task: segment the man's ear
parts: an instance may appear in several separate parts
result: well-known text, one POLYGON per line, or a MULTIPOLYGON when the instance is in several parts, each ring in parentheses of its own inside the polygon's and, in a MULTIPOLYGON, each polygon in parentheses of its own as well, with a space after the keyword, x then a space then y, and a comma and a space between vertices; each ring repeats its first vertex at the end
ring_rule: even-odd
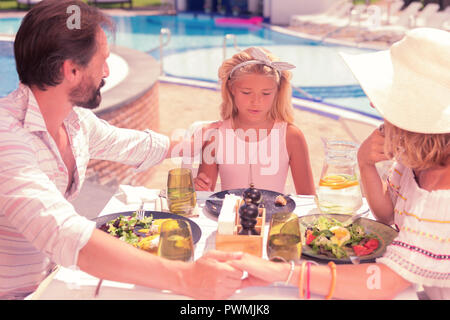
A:
POLYGON ((65 60, 62 66, 62 71, 64 78, 70 82, 78 82, 78 78, 81 77, 80 69, 78 65, 77 65, 71 60, 65 60))

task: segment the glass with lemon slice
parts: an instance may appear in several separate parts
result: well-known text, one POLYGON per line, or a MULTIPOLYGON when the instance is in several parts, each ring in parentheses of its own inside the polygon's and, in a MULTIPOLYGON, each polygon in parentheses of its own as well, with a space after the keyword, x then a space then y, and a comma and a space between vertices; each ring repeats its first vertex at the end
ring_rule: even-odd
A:
POLYGON ((357 170, 357 163, 356 154, 358 149, 358 145, 352 142, 346 141, 327 141, 325 155, 325 160, 321 176, 317 190, 317 194, 318 206, 321 212, 328 214, 332 213, 341 214, 354 214, 362 205, 362 196, 359 179, 359 174, 357 170))
POLYGON ((269 230, 267 244, 267 257, 272 260, 291 261, 297 262, 300 259, 302 250, 301 238, 301 234, 298 216, 293 213, 287 213, 279 212, 272 215, 269 230))
POLYGON ((171 260, 192 261, 194 254, 194 249, 191 230, 189 223, 183 220, 178 220, 173 219, 166 221, 162 224, 158 249, 158 255, 171 260))

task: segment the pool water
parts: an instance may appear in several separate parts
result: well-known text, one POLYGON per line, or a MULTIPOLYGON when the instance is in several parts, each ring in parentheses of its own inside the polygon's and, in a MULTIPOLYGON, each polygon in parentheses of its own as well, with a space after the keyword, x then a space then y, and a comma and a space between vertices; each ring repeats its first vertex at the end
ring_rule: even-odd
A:
MULTIPOLYGON (((236 35, 237 46, 242 49, 252 46, 258 46, 265 47, 283 60, 296 65, 293 74, 292 84, 296 87, 300 87, 309 94, 326 103, 341 106, 369 116, 379 118, 378 113, 370 106, 367 98, 357 82, 339 55, 339 52, 356 53, 367 52, 368 50, 328 44, 318 44, 317 42, 274 31, 268 28, 255 26, 226 26, 216 24, 215 19, 208 15, 180 14, 176 16, 113 16, 117 26, 117 32, 111 39, 111 43, 146 52, 160 60, 159 45, 161 28, 168 28, 171 33, 171 39, 169 43, 164 49, 163 57, 164 73, 169 76, 215 82, 218 80, 217 71, 223 59, 223 44, 225 35, 232 34, 236 35)), ((3 65, 8 65, 7 71, 8 84, 1 83, 0 97, 17 85, 17 75, 14 80, 14 60, 0 48, 0 69, 4 70, 3 65)), ((0 19, 0 34, 14 34, 20 25, 20 19, 16 18, 0 19)), ((226 58, 237 52, 233 45, 233 40, 228 40, 226 50, 226 58)), ((293 95, 297 97, 303 96, 294 90, 293 95)))
POLYGON ((13 42, 9 41, 0 41, 0 97, 4 96, 15 89, 19 82, 15 66, 15 62, 13 54, 13 42))

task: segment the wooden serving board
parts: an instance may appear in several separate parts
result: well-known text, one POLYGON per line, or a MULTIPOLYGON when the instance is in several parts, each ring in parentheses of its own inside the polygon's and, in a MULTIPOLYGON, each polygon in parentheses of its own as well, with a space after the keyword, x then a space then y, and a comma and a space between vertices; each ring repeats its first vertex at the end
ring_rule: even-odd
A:
POLYGON ((255 229, 258 233, 258 235, 239 235, 241 228, 239 213, 239 209, 243 202, 242 198, 235 206, 235 226, 233 235, 229 234, 228 235, 216 233, 216 249, 229 252, 244 252, 261 257, 263 256, 263 243, 265 222, 266 210, 265 208, 259 208, 259 214, 257 218, 257 224, 255 225, 255 229))

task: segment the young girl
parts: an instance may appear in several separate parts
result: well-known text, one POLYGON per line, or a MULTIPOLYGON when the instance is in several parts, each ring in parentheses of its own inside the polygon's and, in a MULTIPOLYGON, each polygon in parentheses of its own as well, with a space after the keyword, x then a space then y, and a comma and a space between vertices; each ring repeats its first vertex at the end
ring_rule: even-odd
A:
POLYGON ((385 119, 384 130, 375 130, 362 144, 358 153, 358 158, 362 181, 368 201, 374 215, 383 222, 397 225, 399 232, 382 257, 373 264, 316 266, 305 264, 296 267, 272 262, 247 255, 242 259, 231 264, 246 270, 253 276, 247 280, 263 279, 270 282, 289 279, 288 283, 310 288, 313 293, 346 299, 383 299, 392 298, 412 284, 423 286, 426 294, 432 299, 450 299, 450 95, 450 33, 438 29, 418 28, 409 32, 403 39, 392 46, 390 50, 354 56, 343 56, 374 106, 385 119), (394 157, 395 161, 386 183, 382 182, 374 163, 394 157))
POLYGON ((252 47, 234 55, 231 59, 226 60, 218 70, 222 88, 221 117, 223 121, 219 129, 203 149, 203 157, 195 183, 196 190, 214 190, 218 175, 220 176, 222 190, 245 188, 252 182, 257 189, 267 189, 283 193, 289 168, 290 167, 297 194, 314 194, 315 192, 307 145, 304 135, 293 123, 293 110, 291 102, 291 87, 290 82, 291 74, 288 70, 295 67, 285 62, 276 62, 275 57, 267 51, 259 48, 252 47))

